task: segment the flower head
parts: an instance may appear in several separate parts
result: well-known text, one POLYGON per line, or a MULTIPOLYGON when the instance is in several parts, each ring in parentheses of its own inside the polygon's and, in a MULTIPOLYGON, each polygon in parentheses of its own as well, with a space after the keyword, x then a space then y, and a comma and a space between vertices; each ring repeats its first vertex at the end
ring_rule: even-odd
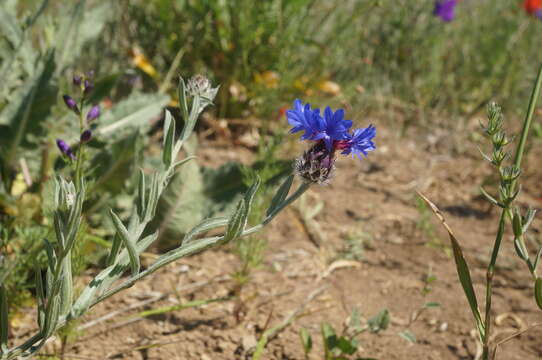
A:
POLYGON ((61 152, 63 154, 69 157, 73 160, 75 159, 75 156, 72 150, 68 144, 63 140, 61 139, 57 139, 56 142, 57 146, 61 152))
POLYGON ((73 85, 80 87, 79 86, 81 85, 82 81, 82 76, 80 75, 74 75, 72 79, 73 85))
POLYGON ((335 162, 336 158, 333 152, 328 151, 323 141, 319 141, 301 156, 296 159, 294 166, 295 173, 308 183, 327 184, 332 176, 335 168, 335 162))
POLYGON ((295 167, 295 172, 306 181, 320 184, 327 183, 334 169, 335 155, 337 150, 341 150, 341 154, 356 156, 361 160, 362 156, 367 156, 369 151, 376 149, 373 139, 376 135, 376 128, 371 125, 369 127, 356 129, 350 134, 349 130, 352 125, 352 121, 344 119, 344 110, 340 109, 334 112, 327 106, 324 112, 324 117, 320 116, 320 110, 311 108, 309 104, 303 105, 300 100, 294 100, 294 108, 286 112, 288 122, 292 126, 291 133, 305 131, 300 140, 307 140, 316 142, 312 147, 296 160, 295 167))
POLYGON ((459 0, 436 0, 433 14, 441 18, 445 22, 449 22, 453 20, 455 16, 455 8, 459 0))
POLYGON ((92 91, 94 88, 94 83, 91 81, 93 80, 85 79, 83 83, 84 85, 83 92, 84 96, 88 96, 92 91))
POLYGON ((542 19, 542 0, 525 0, 523 6, 525 10, 528 14, 533 15, 541 19, 542 19))
POLYGON ((95 105, 88 111, 87 116, 87 121, 89 122, 99 117, 100 115, 100 109, 99 105, 95 105))
POLYGON ((63 95, 63 99, 67 107, 71 110, 78 115, 80 114, 76 101, 71 97, 68 95, 63 95))

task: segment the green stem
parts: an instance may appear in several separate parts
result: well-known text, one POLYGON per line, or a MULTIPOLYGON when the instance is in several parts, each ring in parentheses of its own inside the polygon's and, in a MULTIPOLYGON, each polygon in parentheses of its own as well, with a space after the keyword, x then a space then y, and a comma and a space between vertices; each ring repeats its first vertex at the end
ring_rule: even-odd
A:
MULTIPOLYGON (((504 233, 505 225, 507 216, 511 217, 509 204, 506 208, 502 209, 498 229, 486 275, 486 298, 485 319, 484 323, 485 331, 483 338, 483 349, 482 360, 490 360, 490 344, 489 346, 491 323, 491 309, 492 299, 493 281, 495 266, 504 233)), ((520 140, 516 149, 514 164, 519 170, 521 167, 521 163, 525 149, 525 146, 537 101, 542 83, 542 64, 539 68, 535 84, 529 101, 528 110, 523 125, 520 140)), ((515 190, 517 179, 512 181, 511 188, 513 193, 515 190)))

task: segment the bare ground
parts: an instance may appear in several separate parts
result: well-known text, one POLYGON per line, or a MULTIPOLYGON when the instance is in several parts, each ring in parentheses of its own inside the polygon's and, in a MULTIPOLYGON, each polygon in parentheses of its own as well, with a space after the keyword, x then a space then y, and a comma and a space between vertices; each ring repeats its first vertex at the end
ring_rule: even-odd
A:
MULTIPOLYGON (((386 307, 391 313, 391 325, 377 334, 365 332, 360 335, 358 356, 383 360, 402 359, 474 359, 478 348, 469 307, 458 281, 453 260, 447 253, 448 239, 437 220, 431 216, 425 232, 418 225, 424 214, 416 203, 415 191, 420 190, 440 207, 461 243, 470 268, 482 311, 484 299, 485 268, 495 234, 499 214, 480 198, 476 187, 492 172, 489 166, 481 162, 475 144, 457 140, 469 136, 467 131, 453 139, 444 131, 427 134, 408 134, 411 140, 395 137, 380 126, 378 137, 379 149, 363 162, 344 158, 339 161, 336 176, 330 185, 311 188, 303 205, 287 209, 261 234, 270 240, 263 265, 254 271, 251 281, 242 291, 242 307, 236 301, 222 301, 199 307, 141 319, 133 318, 138 311, 195 300, 228 296, 233 286, 230 275, 236 268, 237 260, 228 247, 218 248, 175 263, 152 275, 132 288, 99 305, 82 321, 82 325, 115 311, 122 312, 85 330, 65 351, 67 359, 250 359, 250 354, 262 331, 278 324, 305 301, 311 292, 323 287, 323 291, 302 310, 302 315, 268 344, 263 359, 304 359, 298 333, 301 326, 309 330, 315 343, 310 359, 323 359, 322 343, 319 335, 321 322, 329 322, 340 332, 353 307, 358 307, 365 319, 386 307), (345 246, 346 236, 363 239, 363 259, 359 261, 344 260, 338 255, 345 246), (424 311, 416 321, 408 325, 413 313, 428 301, 440 303, 441 307, 424 311), (319 202, 325 204, 313 221, 307 221, 302 214, 319 202), (430 271, 437 278, 430 293, 423 296, 424 278, 430 271), (397 334, 407 328, 417 337, 417 344, 409 343, 397 334), (141 307, 130 309, 139 303, 154 298, 162 299, 141 307)), ((517 260, 509 234, 505 240, 496 273, 493 311, 495 340, 500 340, 529 325, 542 321, 542 313, 533 299, 532 281, 523 263, 517 260)), ((533 328, 501 346, 498 355, 501 360, 542 359, 542 326, 533 328)), ((525 161, 531 166, 523 175, 524 191, 520 200, 522 204, 540 208, 542 204, 540 146, 535 146, 525 161)), ((220 153, 219 161, 248 158, 247 150, 204 148, 202 156, 210 160, 214 150, 220 153)), ((542 224, 537 218, 530 235, 540 241, 542 224)), ((58 343, 51 343, 44 352, 58 352, 58 343)), ((29 330, 22 327, 14 333, 21 334, 29 330)))

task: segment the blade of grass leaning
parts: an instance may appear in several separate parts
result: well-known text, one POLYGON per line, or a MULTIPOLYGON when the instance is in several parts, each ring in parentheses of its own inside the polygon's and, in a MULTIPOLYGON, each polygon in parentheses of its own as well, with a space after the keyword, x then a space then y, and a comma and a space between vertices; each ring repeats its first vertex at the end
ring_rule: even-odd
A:
POLYGON ((217 302, 227 301, 231 299, 231 297, 220 297, 218 298, 207 299, 201 300, 197 300, 171 306, 162 307, 144 311, 137 313, 134 317, 143 317, 141 318, 152 316, 159 315, 167 313, 205 305, 217 302))
POLYGON ((477 328, 482 339, 485 335, 485 330, 478 306, 476 294, 474 290, 469 268, 467 263, 463 255, 461 247, 459 243, 439 209, 429 199, 419 192, 418 194, 430 207, 437 217, 441 222, 448 233, 451 242, 454 258, 456 264, 458 277, 462 286, 475 320, 477 328))
POLYGON ((8 330, 8 314, 7 297, 4 285, 0 285, 0 354, 3 354, 7 352, 8 330))

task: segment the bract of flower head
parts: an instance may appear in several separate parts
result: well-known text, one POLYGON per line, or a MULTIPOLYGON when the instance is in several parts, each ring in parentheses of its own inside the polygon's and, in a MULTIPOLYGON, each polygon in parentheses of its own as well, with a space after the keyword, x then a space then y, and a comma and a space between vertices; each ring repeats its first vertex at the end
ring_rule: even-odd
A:
POLYGON ((523 6, 525 10, 528 14, 533 15, 541 19, 542 19, 542 0, 525 0, 523 6))
POLYGON ((61 152, 63 154, 69 157, 73 160, 75 159, 75 156, 72 150, 68 144, 63 140, 61 139, 57 139, 56 142, 57 146, 61 152))
POLYGON ((443 22, 449 22, 453 20, 455 16, 455 8, 459 0, 436 0, 433 14, 438 17, 440 17, 443 22))

